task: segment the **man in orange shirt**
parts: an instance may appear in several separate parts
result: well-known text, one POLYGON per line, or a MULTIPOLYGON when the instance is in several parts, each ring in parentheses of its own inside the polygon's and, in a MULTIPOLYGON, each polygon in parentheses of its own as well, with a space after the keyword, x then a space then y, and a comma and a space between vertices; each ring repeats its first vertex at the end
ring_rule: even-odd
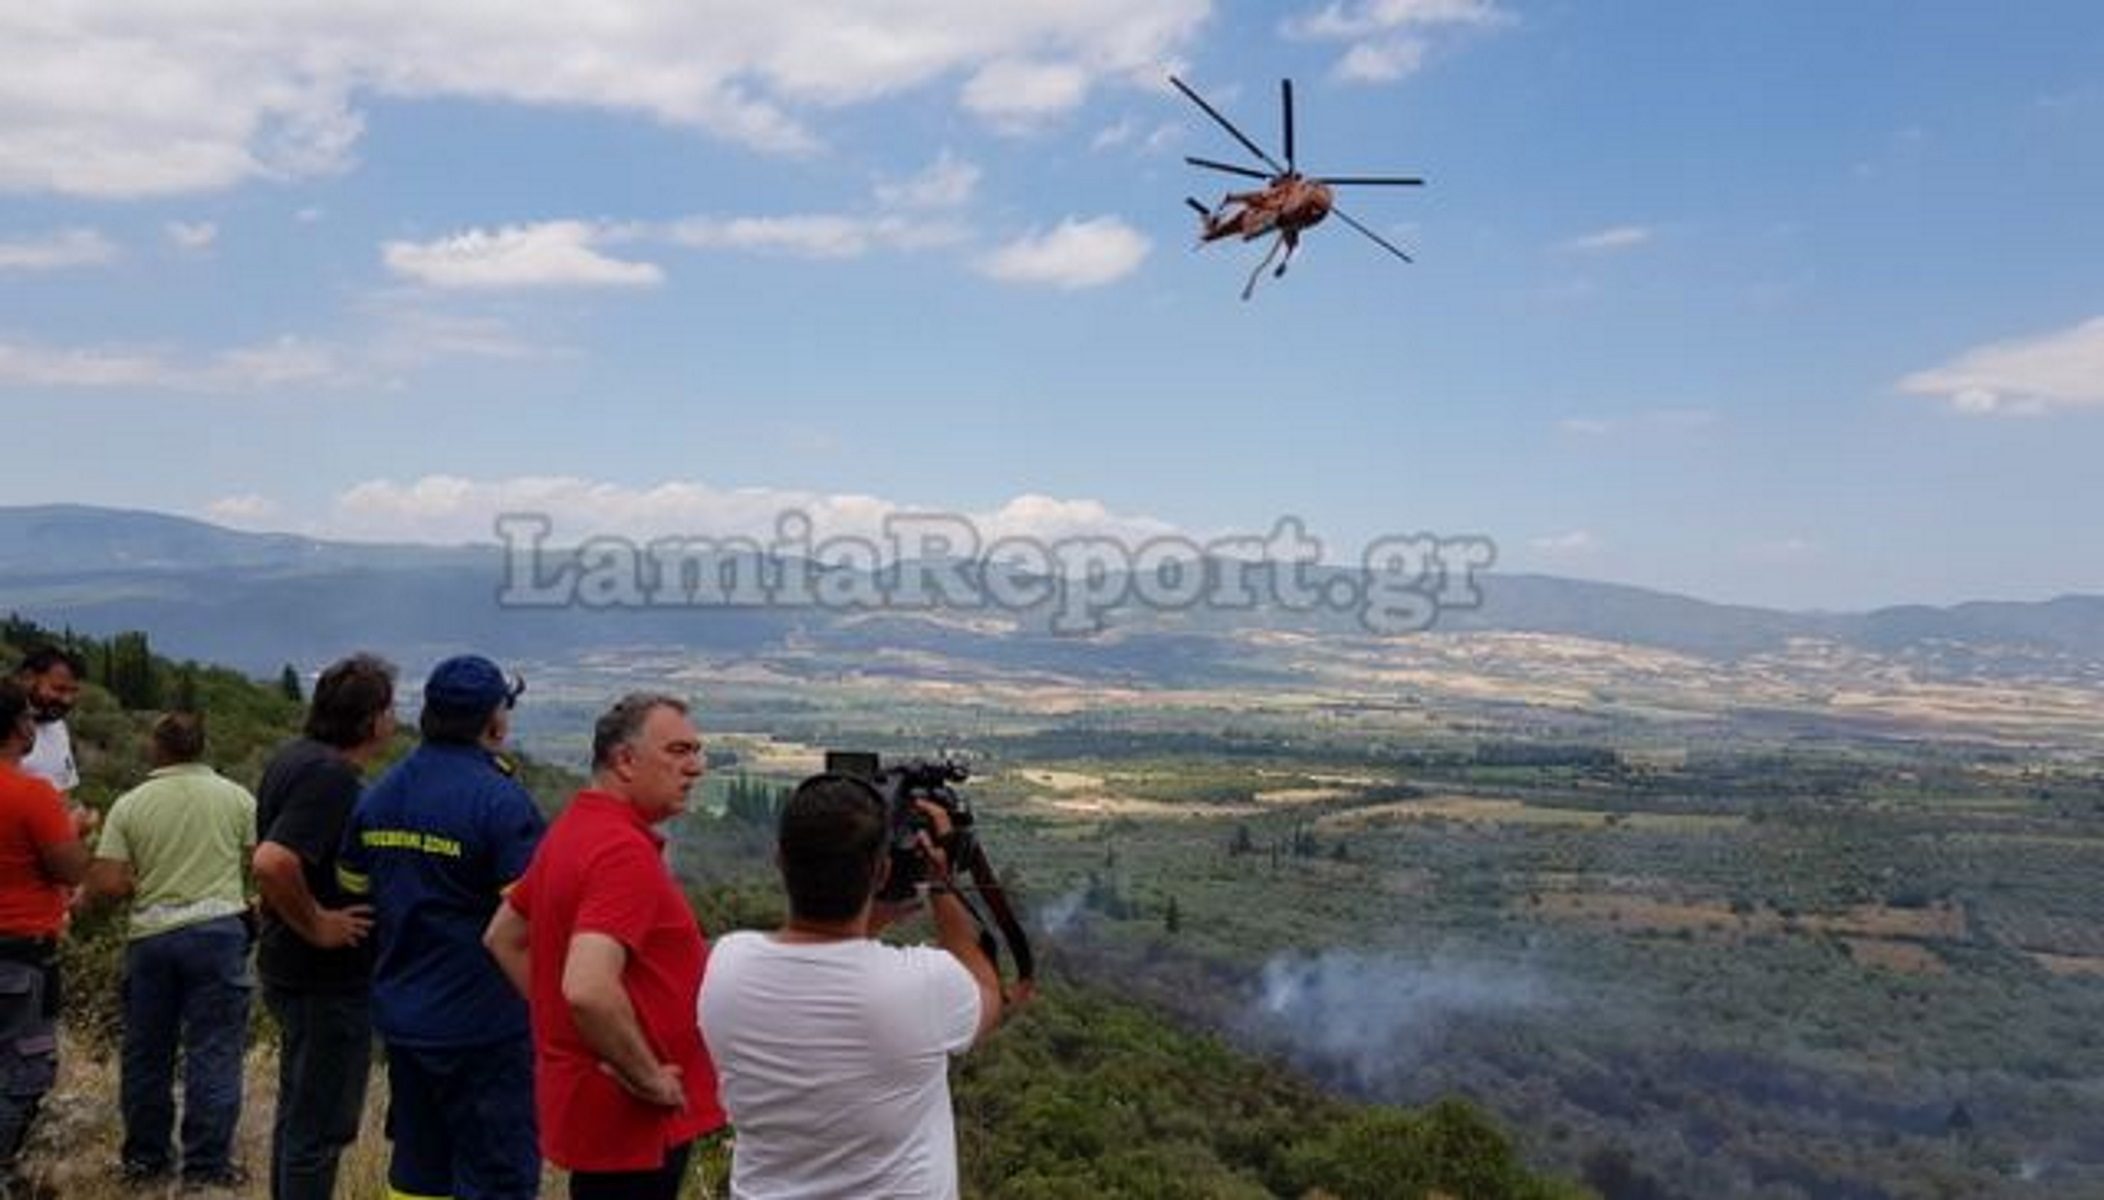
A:
POLYGON ((19 1169, 17 1158, 42 1099, 55 1078, 57 1062, 56 1016, 59 997, 57 938, 64 925, 69 888, 83 880, 90 856, 57 788, 21 769, 21 760, 38 738, 29 693, 15 680, 0 680, 0 1081, 0 1194, 12 1193, 19 1169))

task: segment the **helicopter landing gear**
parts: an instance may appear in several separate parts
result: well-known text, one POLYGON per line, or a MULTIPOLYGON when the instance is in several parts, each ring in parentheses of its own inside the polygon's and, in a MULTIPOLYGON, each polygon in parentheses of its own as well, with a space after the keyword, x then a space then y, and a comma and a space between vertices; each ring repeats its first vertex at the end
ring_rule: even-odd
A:
POLYGON ((1282 230, 1263 258, 1252 271, 1241 294, 1241 298, 1246 301, 1252 297, 1254 288, 1266 269, 1271 268, 1272 278, 1283 278, 1297 249, 1299 240, 1296 230, 1282 230), (1276 266, 1272 266, 1274 258, 1278 258, 1276 266), (1282 248, 1285 256, 1279 258, 1282 248))
MULTIPOLYGON (((1264 257, 1252 271, 1241 294, 1241 298, 1246 301, 1252 297, 1254 288, 1266 269, 1272 265, 1272 261, 1279 253, 1285 241, 1282 237, 1274 240, 1264 257)), ((1287 262, 1281 261, 1278 265, 1276 274, 1283 274, 1287 262)))

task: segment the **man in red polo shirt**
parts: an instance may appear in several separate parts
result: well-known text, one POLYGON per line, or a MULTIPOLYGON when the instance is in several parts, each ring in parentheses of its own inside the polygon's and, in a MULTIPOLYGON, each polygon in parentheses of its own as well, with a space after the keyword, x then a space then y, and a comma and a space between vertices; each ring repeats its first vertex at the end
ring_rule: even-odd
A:
POLYGON ((594 731, 592 786, 578 793, 548 831, 528 868, 491 921, 484 941, 514 985, 527 995, 535 1049, 535 1090, 541 1148, 544 1158, 572 1172, 570 1195, 577 1200, 675 1200, 693 1139, 723 1126, 714 1073, 694 1020, 707 943, 663 856, 664 839, 653 827, 684 811, 690 791, 704 773, 701 740, 684 703, 667 695, 632 694, 599 718, 594 731))

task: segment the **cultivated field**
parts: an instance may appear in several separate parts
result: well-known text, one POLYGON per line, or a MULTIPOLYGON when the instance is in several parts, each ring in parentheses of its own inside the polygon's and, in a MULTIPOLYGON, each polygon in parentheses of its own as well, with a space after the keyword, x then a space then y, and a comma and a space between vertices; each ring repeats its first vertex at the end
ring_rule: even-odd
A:
MULTIPOLYGON (((1811 643, 1736 663, 1539 635, 1457 635, 1375 641, 1268 633, 1245 641, 1268 681, 1151 688, 1056 676, 1004 681, 923 658, 902 675, 804 671, 793 706, 750 694, 735 701, 736 769, 785 783, 816 764, 818 746, 971 753, 980 831, 1036 919, 1054 967, 1234 1036, 1345 1092, 1416 1103, 1456 1091, 1496 1109, 1540 1165, 1575 1174, 1621 1155, 1659 1196, 1859 1199, 2104 1194, 2104 766, 2104 687, 2079 679, 1976 679, 1811 643)), ((740 688, 703 667, 698 686, 730 702, 740 688)))

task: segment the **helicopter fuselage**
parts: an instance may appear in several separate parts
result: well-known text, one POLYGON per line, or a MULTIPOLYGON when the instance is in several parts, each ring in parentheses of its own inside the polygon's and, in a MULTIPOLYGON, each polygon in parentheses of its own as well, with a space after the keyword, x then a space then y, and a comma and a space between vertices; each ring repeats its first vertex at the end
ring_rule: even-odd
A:
POLYGON ((1210 241, 1235 235, 1248 241, 1274 232, 1295 234, 1320 222, 1327 216, 1333 203, 1333 192, 1329 185, 1295 174, 1277 176, 1262 190, 1229 194, 1223 201, 1224 212, 1207 218, 1202 240, 1210 241))

